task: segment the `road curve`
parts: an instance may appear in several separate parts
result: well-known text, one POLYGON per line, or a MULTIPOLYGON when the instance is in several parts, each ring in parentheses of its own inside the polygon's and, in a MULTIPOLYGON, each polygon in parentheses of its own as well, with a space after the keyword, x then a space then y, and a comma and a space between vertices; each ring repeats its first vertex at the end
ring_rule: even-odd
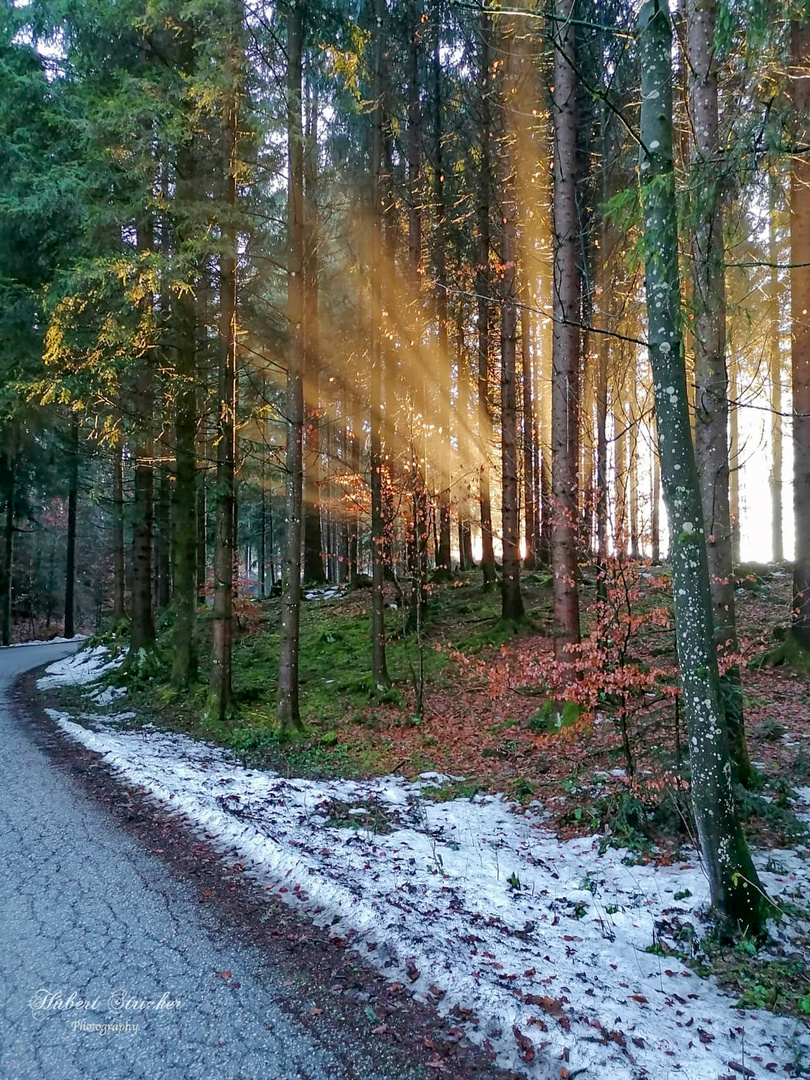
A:
POLYGON ((68 654, 76 646, 62 644, 0 649, 0 1077, 4 1080, 309 1080, 344 1080, 348 1069, 329 1048, 340 1043, 340 1033, 332 1031, 320 1042, 279 1006, 285 995, 282 979, 255 948, 229 943, 214 911, 201 903, 191 884, 177 878, 84 793, 78 782, 52 764, 14 713, 8 688, 20 673, 68 654), (142 1010, 118 1007, 121 991, 128 1001, 163 1002, 163 1008, 142 1010), (71 996, 96 1008, 57 1007, 70 1004, 71 996), (223 971, 233 972, 231 982, 211 975, 223 971))

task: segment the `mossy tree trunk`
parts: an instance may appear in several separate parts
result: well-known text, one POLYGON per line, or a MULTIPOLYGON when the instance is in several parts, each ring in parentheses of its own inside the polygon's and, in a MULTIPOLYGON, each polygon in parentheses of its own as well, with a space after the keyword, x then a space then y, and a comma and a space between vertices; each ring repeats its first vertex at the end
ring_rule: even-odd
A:
POLYGON ((699 483, 690 431, 681 323, 677 212, 672 147, 672 34, 668 5, 662 0, 645 0, 638 15, 638 41, 642 78, 640 177, 645 250, 649 351, 653 375, 658 438, 664 495, 672 534, 671 553, 677 643, 682 691, 690 744, 691 794, 700 851, 710 883, 712 904, 726 926, 760 932, 768 908, 739 823, 734 797, 729 747, 712 626, 711 598, 699 483))

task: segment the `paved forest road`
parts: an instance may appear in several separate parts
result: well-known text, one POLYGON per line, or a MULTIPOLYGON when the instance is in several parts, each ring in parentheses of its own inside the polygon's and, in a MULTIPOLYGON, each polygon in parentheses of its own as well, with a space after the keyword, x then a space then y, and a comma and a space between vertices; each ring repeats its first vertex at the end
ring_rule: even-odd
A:
MULTIPOLYGON (((76 646, 60 645, 0 649, 0 1079, 5 1080, 264 1080, 340 1080, 355 1072, 338 1059, 352 1033, 326 1029, 322 1043, 278 1006, 285 993, 282 977, 257 948, 230 943, 213 908, 201 903, 191 884, 174 876, 158 857, 151 856, 38 747, 28 725, 15 717, 9 699, 9 685, 19 673, 69 654, 76 646), (146 1013, 116 1012, 108 1008, 109 997, 122 989, 130 998, 181 1000, 180 1009, 146 1013), (29 1004, 40 992, 100 1001, 97 1011, 41 1009, 34 1016, 29 1004), (136 1033, 73 1030, 75 1022, 139 1025, 136 1033), (238 989, 211 973, 232 970, 238 989)), ((392 1080, 410 1073, 392 1064, 383 1077, 363 1069, 364 1080, 392 1080)))

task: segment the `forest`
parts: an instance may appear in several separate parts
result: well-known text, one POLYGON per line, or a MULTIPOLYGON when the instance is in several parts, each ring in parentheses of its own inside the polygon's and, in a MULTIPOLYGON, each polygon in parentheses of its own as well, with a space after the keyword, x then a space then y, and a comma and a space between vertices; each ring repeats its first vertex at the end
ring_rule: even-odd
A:
MULTIPOLYGON (((751 850, 786 848, 799 835, 792 786, 810 780, 810 435, 810 7, 802 0, 552 0, 548 5, 455 0, 7 0, 0 16, 0 642, 83 635, 123 661, 110 678, 144 716, 292 775, 369 777, 431 769, 482 789, 551 805, 562 836, 604 832, 653 860, 689 843, 700 853, 720 943, 758 941, 781 911, 751 850), (581 780, 602 768, 598 798, 581 780)), ((768 968, 792 1015, 810 1014, 805 965, 782 960, 768 968)), ((746 995, 740 970, 725 974, 746 995)))

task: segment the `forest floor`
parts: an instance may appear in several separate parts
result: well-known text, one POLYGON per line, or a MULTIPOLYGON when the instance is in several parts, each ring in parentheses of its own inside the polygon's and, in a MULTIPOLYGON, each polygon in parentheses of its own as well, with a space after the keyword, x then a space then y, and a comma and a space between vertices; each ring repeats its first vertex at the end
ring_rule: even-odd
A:
POLYGON ((607 607, 586 612, 587 637, 576 666, 555 662, 550 635, 550 583, 543 574, 526 574, 527 623, 518 629, 498 622, 499 594, 483 592, 477 578, 462 577, 431 590, 423 633, 424 712, 414 715, 419 649, 391 590, 388 629, 389 688, 379 690, 369 678, 369 591, 309 590, 302 617, 301 696, 306 733, 292 742, 279 740, 274 728, 279 602, 239 601, 234 720, 224 728, 204 722, 203 688, 179 698, 166 687, 161 654, 138 681, 118 674, 114 639, 85 652, 50 677, 54 719, 71 738, 104 755, 130 782, 175 805, 267 878, 267 887, 331 922, 387 974, 450 1010, 464 1028, 530 1075, 665 1076, 804 1075, 808 1069, 810 919, 804 905, 810 878, 807 843, 810 806, 810 689, 806 672, 757 665, 788 609, 790 580, 784 568, 750 568, 738 581, 742 673, 751 755, 762 781, 757 790, 739 794, 763 883, 782 911, 770 942, 721 946, 702 916, 708 889, 691 844, 684 733, 673 691, 676 677, 666 578, 647 567, 614 568, 607 607), (697 979, 681 994, 670 988, 687 976, 697 979), (762 1020, 764 1008, 788 1019, 762 1020), (559 1063, 559 1073, 543 1071, 549 1059, 559 1063))

